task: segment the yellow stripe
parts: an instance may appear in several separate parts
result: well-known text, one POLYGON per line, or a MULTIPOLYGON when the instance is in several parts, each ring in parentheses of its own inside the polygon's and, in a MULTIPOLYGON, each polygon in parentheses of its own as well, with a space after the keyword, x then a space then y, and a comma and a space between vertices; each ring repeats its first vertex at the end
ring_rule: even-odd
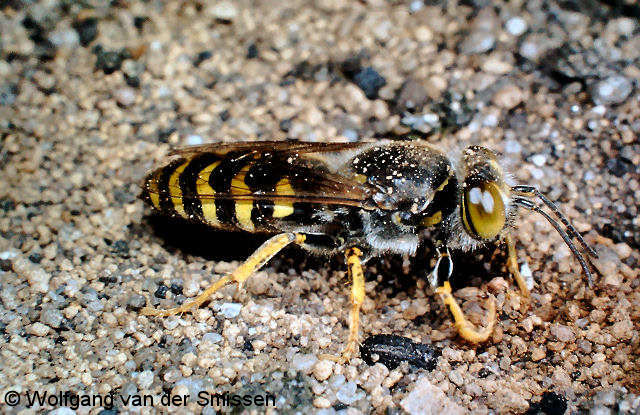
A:
POLYGON ((158 181, 157 183, 158 176, 157 172, 149 179, 148 184, 147 183, 150 198, 153 205, 155 209, 160 209, 160 198, 158 188, 158 181))
POLYGON ((435 225, 441 222, 442 220, 442 213, 441 211, 437 211, 431 216, 423 218, 421 222, 421 226, 428 227, 435 225))
POLYGON ((210 173, 220 164, 220 161, 216 161, 205 168, 198 174, 199 177, 196 183, 196 188, 197 194, 201 202, 204 220, 213 226, 219 226, 220 224, 217 218, 216 207, 214 197, 215 191, 209 184, 210 173))
MULTIPOLYGON (((273 208, 273 218, 282 218, 290 215, 294 213, 293 202, 276 201, 273 208)), ((276 193, 282 196, 286 195, 294 197, 295 193, 288 179, 283 177, 276 185, 276 193)))
MULTIPOLYGON (((253 207, 253 200, 238 200, 235 204, 235 214, 239 227, 247 231, 254 231, 255 229, 254 225, 251 219, 251 214, 253 207)), ((245 182, 245 176, 251 164, 246 166, 232 179, 230 192, 234 195, 250 195, 251 191, 245 182)))
POLYGON ((180 175, 184 170, 189 163, 190 162, 185 162, 178 167, 171 175, 169 181, 169 193, 174 206, 175 211, 181 216, 187 218, 187 215, 184 209, 182 197, 182 192, 179 185, 179 179, 180 175))

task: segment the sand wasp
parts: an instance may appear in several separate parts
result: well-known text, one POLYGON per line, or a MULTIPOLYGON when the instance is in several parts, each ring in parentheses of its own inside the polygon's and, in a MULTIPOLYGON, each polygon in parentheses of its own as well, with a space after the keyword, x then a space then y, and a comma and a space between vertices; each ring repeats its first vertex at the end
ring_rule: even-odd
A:
POLYGON ((588 257, 598 257, 552 201, 534 187, 516 184, 502 166, 496 153, 482 146, 470 146, 456 155, 450 155, 430 144, 418 141, 382 141, 373 142, 339 143, 275 142, 245 142, 188 147, 174 151, 163 166, 150 172, 143 184, 142 199, 161 213, 175 215, 221 229, 275 233, 231 274, 221 277, 192 301, 166 311, 145 306, 144 315, 167 316, 197 308, 222 286, 235 281, 240 287, 245 280, 287 245, 294 243, 313 253, 324 255, 344 253, 351 286, 351 304, 348 341, 340 356, 332 356, 334 360, 345 361, 357 352, 359 341, 359 311, 365 297, 365 285, 362 263, 374 256, 389 253, 414 255, 425 237, 435 242, 438 258, 429 282, 452 313, 459 336, 476 343, 488 340, 496 321, 495 304, 489 300, 487 324, 484 329, 477 329, 466 318, 452 295, 449 280, 453 267, 450 251, 468 251, 492 241, 501 240, 507 243, 507 266, 524 296, 530 295, 526 283, 519 271, 514 242, 510 233, 515 226, 518 207, 538 212, 554 227, 574 254, 591 284, 592 277, 585 256, 572 241, 576 238, 588 257))

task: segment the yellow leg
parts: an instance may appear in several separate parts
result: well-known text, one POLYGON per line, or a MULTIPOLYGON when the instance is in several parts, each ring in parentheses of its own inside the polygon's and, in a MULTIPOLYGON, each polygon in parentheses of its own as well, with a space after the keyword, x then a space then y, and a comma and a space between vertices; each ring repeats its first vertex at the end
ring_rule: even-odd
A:
POLYGON ((141 311, 142 315, 157 316, 169 316, 188 311, 194 308, 198 308, 214 293, 229 282, 237 282, 239 289, 246 279, 259 269, 274 256, 285 247, 291 243, 303 244, 306 235, 293 233, 286 233, 272 237, 264 243, 243 263, 230 274, 224 276, 218 280, 199 295, 192 301, 177 307, 165 310, 160 310, 150 307, 144 307, 141 311))
POLYGON ((436 293, 440 295, 445 305, 448 306, 455 320, 455 326, 461 337, 470 342, 475 343, 485 342, 489 337, 493 331, 496 320, 495 302, 490 299, 488 304, 489 310, 489 320, 487 326, 481 330, 477 330, 466 318, 463 312, 452 295, 451 287, 449 281, 445 281, 443 286, 437 288, 436 293))
POLYGON ((349 331, 349 336, 347 344, 340 356, 329 355, 325 354, 319 356, 322 359, 326 359, 341 363, 346 362, 358 352, 359 344, 359 312, 365 297, 364 275, 360 260, 362 253, 359 249, 354 247, 349 249, 345 253, 349 278, 352 284, 351 291, 351 303, 352 307, 350 312, 349 331))
POLYGON ((506 235, 505 240, 508 249, 508 253, 507 266, 510 272, 513 276, 520 290, 523 297, 529 298, 530 294, 529 290, 527 286, 526 282, 519 272, 517 257, 517 253, 515 248, 515 244, 510 234, 506 235))

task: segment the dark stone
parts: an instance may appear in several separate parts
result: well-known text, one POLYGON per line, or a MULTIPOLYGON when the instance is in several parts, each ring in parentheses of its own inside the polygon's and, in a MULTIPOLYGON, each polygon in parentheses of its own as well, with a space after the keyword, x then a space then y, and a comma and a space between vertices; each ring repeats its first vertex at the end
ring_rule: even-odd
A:
POLYGON ((155 290, 154 296, 157 298, 164 299, 166 298, 166 294, 169 289, 168 287, 164 285, 160 285, 156 291, 155 290))
POLYGON ((563 397, 554 392, 545 392, 542 397, 541 401, 535 404, 531 404, 527 414, 531 414, 562 415, 566 412, 567 408, 567 403, 566 398, 563 397))
POLYGON ((360 87, 364 92, 368 99, 374 99, 378 97, 378 93, 381 88, 386 85, 386 80, 376 70, 371 67, 366 67, 356 74, 353 79, 354 83, 360 87))
POLYGON ((220 119, 222 122, 226 122, 230 117, 230 112, 227 110, 222 110, 219 115, 220 119))
POLYGON ((259 52, 257 46, 253 43, 249 45, 247 49, 247 56, 246 54, 247 59, 253 59, 258 57, 259 56, 259 52))
POLYGON ((15 202, 12 200, 8 198, 4 198, 0 199, 0 209, 4 211, 5 213, 11 211, 15 209, 15 202))
POLYGON ((128 257, 129 255, 129 249, 130 249, 128 244, 127 241, 123 240, 119 240, 114 243, 112 248, 114 252, 114 253, 118 254, 123 257, 128 257))
POLYGON ((120 69, 122 65, 123 58, 120 52, 114 51, 106 51, 101 48, 96 48, 97 52, 96 69, 101 70, 106 74, 111 74, 120 69))
POLYGON ((620 157, 616 157, 607 161, 606 166, 610 173, 617 177, 621 177, 625 175, 632 167, 632 163, 624 158, 620 157))
POLYGON ((213 56, 212 52, 207 50, 208 51, 203 51, 199 53, 198 54, 195 59, 193 63, 194 66, 197 67, 203 62, 209 59, 213 56))
POLYGON ((180 285, 173 283, 169 288, 171 292, 175 295, 181 295, 183 292, 183 287, 180 285))
POLYGON ((18 89, 17 85, 13 84, 7 84, 9 83, 0 85, 0 105, 5 106, 9 106, 14 103, 18 93, 18 89))
POLYGON ((83 19, 74 21, 72 24, 72 26, 78 34, 80 43, 83 47, 87 47, 97 36, 98 32, 98 20, 93 17, 83 19))
POLYGON ((35 252, 30 255, 29 256, 29 260, 34 263, 38 264, 42 261, 43 257, 42 254, 38 253, 39 252, 35 252))
POLYGON ((283 132, 288 132, 291 128, 292 124, 292 120, 290 119, 286 119, 281 121, 280 120, 279 127, 283 132))
POLYGON ((436 366, 438 357, 441 353, 429 345, 420 343, 416 343, 407 338, 395 335, 383 334, 370 336, 364 341, 360 347, 361 358, 368 364, 372 365, 378 362, 383 364, 390 370, 395 369, 398 365, 404 361, 408 362, 413 367, 433 370, 436 366), (372 358, 373 353, 379 356, 378 361, 374 362, 372 358))
POLYGON ((7 259, 0 259, 0 270, 7 272, 11 270, 12 270, 12 264, 11 260, 7 259))
POLYGON ((142 31, 144 27, 144 24, 150 19, 146 16, 135 16, 134 19, 134 26, 140 31, 142 31))

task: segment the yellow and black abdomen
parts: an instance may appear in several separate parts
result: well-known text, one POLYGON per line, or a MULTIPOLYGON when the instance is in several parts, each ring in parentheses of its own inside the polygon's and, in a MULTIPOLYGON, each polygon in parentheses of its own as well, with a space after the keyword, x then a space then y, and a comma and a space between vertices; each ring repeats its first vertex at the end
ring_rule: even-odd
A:
POLYGON ((252 232, 274 230, 274 221, 294 214, 296 209, 292 200, 296 194, 287 177, 288 172, 276 166, 283 164, 251 152, 230 152, 225 154, 211 153, 200 153, 187 158, 178 158, 150 173, 144 181, 142 199, 164 214, 178 216, 219 228, 236 228, 252 232))

